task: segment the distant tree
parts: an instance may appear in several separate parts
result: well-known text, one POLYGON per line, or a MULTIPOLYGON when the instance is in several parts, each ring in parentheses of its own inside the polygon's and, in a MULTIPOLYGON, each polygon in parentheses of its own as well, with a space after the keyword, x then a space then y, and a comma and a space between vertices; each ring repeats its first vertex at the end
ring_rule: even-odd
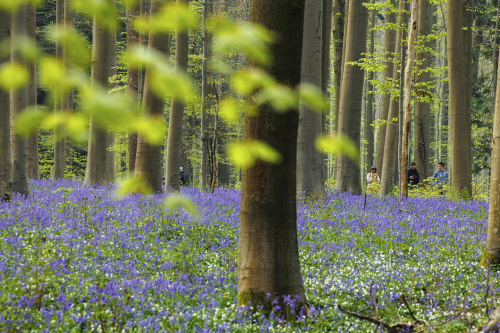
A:
MULTIPOLYGON (((147 183, 153 191, 157 192, 162 190, 162 158, 161 145, 153 145, 147 142, 140 134, 138 137, 136 161, 135 166, 135 173, 144 176, 147 183)), ((150 86, 152 83, 150 78, 151 74, 151 68, 146 68, 142 109, 143 114, 152 117, 163 117, 165 102, 163 97, 155 96, 150 86)), ((169 51, 169 36, 164 34, 155 34, 150 31, 149 38, 149 49, 155 49, 168 57, 169 51)), ((151 1, 151 15, 155 13, 158 9, 160 4, 158 0, 151 1)))
MULTIPOLYGON (((63 129, 59 126, 57 126, 54 131, 54 179, 64 178, 64 174, 66 153, 66 142, 65 138, 63 134, 63 129)), ((63 4, 64 0, 56 0, 56 29, 60 30, 63 26, 63 4)), ((54 112, 57 113, 62 112, 61 96, 61 91, 55 91, 54 108, 54 112)), ((59 41, 56 41, 56 49, 55 47, 56 54, 55 54, 58 59, 62 59, 63 51, 63 47, 59 41)))
MULTIPOLYGON (((10 133, 10 96, 8 91, 0 89, 0 200, 9 200, 12 196, 12 163, 11 156, 10 133)), ((10 43, 12 20, 10 13, 0 10, 0 44, 10 43)), ((11 54, 0 54, 0 64, 9 60, 11 54)))
MULTIPOLYGON (((183 116, 185 105, 185 103, 179 99, 173 98, 171 103, 169 123, 169 127, 167 145, 167 152, 165 180, 165 190, 171 189, 178 192, 180 188, 180 164, 183 123, 183 116)), ((176 31, 175 64, 175 70, 187 71, 189 44, 189 36, 187 31, 176 31)), ((188 3, 190 1, 182 0, 180 2, 188 3)))
POLYGON ((447 0, 447 48, 449 87, 449 108, 450 112, 449 119, 450 133, 451 171, 451 189, 463 198, 469 198, 472 193, 471 120, 471 74, 472 20, 473 0, 447 0))
MULTIPOLYGON (((12 171, 13 192, 17 192, 27 196, 30 193, 28 181, 27 168, 27 138, 16 134, 12 131, 11 135, 12 171)), ((26 62, 21 53, 21 43, 27 32, 27 4, 22 2, 12 17, 12 29, 11 36, 12 40, 11 55, 11 61, 26 67, 26 62)), ((17 90, 12 90, 10 95, 11 117, 15 120, 22 110, 26 109, 27 103, 27 83, 17 90)))
MULTIPOLYGON (((286 112, 276 112, 269 103, 258 106, 258 113, 255 117, 245 115, 244 138, 262 140, 281 153, 281 161, 277 164, 261 161, 257 161, 255 165, 243 170, 241 198, 241 214, 239 232, 238 265, 238 305, 252 303, 253 307, 264 305, 268 307, 276 297, 283 306, 283 295, 300 295, 299 306, 307 303, 301 276, 298 252, 297 230, 296 191, 297 133, 299 116, 298 105, 293 109, 286 112)), ((279 39, 270 48, 270 53, 274 60, 265 70, 279 82, 293 87, 299 83, 301 78, 301 58, 302 42, 303 30, 304 10, 305 0, 255 0, 251 2, 250 20, 279 34, 279 39)))
MULTIPOLYGON (((39 173, 38 130, 35 130, 28 138, 27 174, 29 179, 39 179, 39 173)), ((28 67, 30 75, 27 90, 28 106, 33 107, 37 107, 36 63, 29 63, 28 67)), ((32 4, 27 4, 27 35, 34 43, 36 39, 36 7, 32 4)))
MULTIPOLYGON (((343 133, 352 139, 359 150, 360 144, 362 95, 363 91, 364 72, 359 66, 350 64, 353 62, 358 62, 366 50, 366 44, 369 14, 367 9, 360 0, 350 0, 348 4, 347 29, 345 33, 344 56, 344 66, 342 74, 342 78, 341 95, 339 107, 339 133, 343 133)), ((360 195, 362 190, 361 186, 360 171, 359 165, 345 156, 339 156, 337 164, 338 168, 336 188, 340 191, 349 191, 360 195)))
MULTIPOLYGON (((373 126, 374 100, 373 87, 372 81, 374 80, 375 74, 374 70, 368 73, 366 89, 367 91, 367 99, 365 111, 364 124, 364 138, 366 142, 366 160, 367 168, 370 168, 370 166, 374 165, 374 133, 373 126)), ((370 46, 369 53, 373 55, 375 51, 375 34, 376 12, 373 8, 370 14, 370 34, 369 32, 370 39, 369 44, 370 46)), ((374 0, 370 1, 373 5, 375 0, 374 0)))
MULTIPOLYGON (((314 145, 316 138, 322 134, 323 123, 321 114, 312 110, 302 102, 299 105, 299 123, 297 145, 297 192, 304 192, 309 195, 324 196, 323 154, 316 149, 314 145)), ((304 23, 303 45, 302 52, 301 80, 315 85, 321 87, 322 81, 322 30, 323 20, 322 16, 323 8, 322 0, 306 0, 304 23)))

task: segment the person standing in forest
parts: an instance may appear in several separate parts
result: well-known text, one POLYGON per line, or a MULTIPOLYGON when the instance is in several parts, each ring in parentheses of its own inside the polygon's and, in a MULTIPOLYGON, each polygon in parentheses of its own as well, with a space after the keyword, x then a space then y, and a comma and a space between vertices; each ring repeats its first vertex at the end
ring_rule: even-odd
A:
POLYGON ((433 178, 433 183, 438 189, 442 189, 444 184, 448 183, 448 174, 444 169, 444 163, 439 161, 438 166, 438 170, 434 173, 433 178))
POLYGON ((180 167, 180 185, 185 186, 187 186, 189 183, 189 178, 188 174, 183 171, 183 167, 180 167))
POLYGON ((379 193, 380 189, 380 178, 377 173, 377 169, 374 165, 370 168, 370 172, 367 175, 367 183, 368 183, 367 187, 367 191, 373 195, 375 195, 379 193))
POLYGON ((408 183, 410 187, 417 187, 419 183, 419 174, 416 168, 416 164, 415 162, 411 162, 410 164, 410 168, 408 171, 408 183))

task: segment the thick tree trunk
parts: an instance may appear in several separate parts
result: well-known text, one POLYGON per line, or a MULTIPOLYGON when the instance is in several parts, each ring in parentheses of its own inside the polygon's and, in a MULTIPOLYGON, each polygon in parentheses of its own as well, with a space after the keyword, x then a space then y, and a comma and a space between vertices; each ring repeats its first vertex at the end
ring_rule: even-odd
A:
MULTIPOLYGON (((396 40, 396 31, 389 26, 396 23, 396 14, 391 12, 385 15, 385 27, 386 25, 385 33, 384 64, 385 66, 382 79, 383 83, 387 83, 387 79, 393 77, 393 72, 394 64, 391 59, 392 59, 395 52, 396 40)), ((386 131, 387 125, 379 125, 377 132, 376 156, 375 163, 376 161, 377 172, 381 172, 383 165, 386 131)), ((380 120, 387 120, 391 98, 390 93, 384 93, 381 95, 380 106, 380 120)), ((392 6, 396 6, 398 0, 391 0, 392 6)))
MULTIPOLYGON (((352 139, 359 150, 360 146, 361 116, 362 99, 364 75, 364 71, 358 66, 349 65, 350 62, 357 62, 366 50, 366 45, 369 10, 364 6, 360 0, 351 0, 349 4, 346 37, 344 66, 342 76, 341 98, 339 108, 339 133, 343 133, 352 139)), ((362 190, 361 186, 360 171, 359 165, 349 159, 345 156, 339 156, 338 161, 338 171, 336 188, 342 192, 349 191, 353 193, 360 194, 362 190)))
POLYGON ((208 128, 207 110, 209 105, 207 100, 208 94, 207 62, 210 58, 209 41, 209 35, 207 30, 205 27, 207 17, 212 11, 212 4, 207 0, 203 0, 202 27, 203 25, 203 42, 202 75, 201 118, 200 135, 201 139, 200 148, 201 146, 200 157, 199 186, 203 190, 207 186, 208 165, 207 136, 208 138, 207 126, 208 128))
POLYGON ((402 131, 401 156, 400 179, 400 188, 401 196, 408 197, 407 179, 409 144, 410 121, 411 115, 411 92, 412 88, 411 83, 414 58, 414 43, 417 26, 417 4, 418 0, 413 0, 411 6, 411 14, 409 30, 408 47, 408 54, 405 72, 404 101, 404 119, 402 131))
MULTIPOLYGON (((328 107, 326 112, 322 114, 322 132, 326 133, 328 127, 331 127, 331 121, 327 119, 332 113, 332 107, 330 95, 328 90, 331 80, 331 74, 330 61, 331 53, 332 31, 333 4, 333 0, 323 0, 322 44, 321 84, 321 88, 328 101, 328 107)), ((329 179, 331 176, 329 165, 331 159, 326 153, 323 157, 323 184, 325 179, 329 179)))
MULTIPOLYGON (((54 130, 54 179, 64 178, 65 160, 65 155, 66 151, 65 144, 65 139, 63 135, 64 131, 60 126, 56 126, 54 130)), ((63 0, 56 0, 56 29, 61 29, 63 22, 63 0)), ((54 110, 55 113, 63 112, 65 110, 62 110, 61 91, 55 91, 54 110)), ((63 57, 63 49, 59 42, 56 42, 56 57, 61 60, 63 57)))
MULTIPOLYGON (((152 145, 146 142, 144 138, 139 135, 137 145, 137 151, 135 167, 136 174, 142 175, 154 192, 162 191, 162 149, 161 145, 152 145)), ((153 117, 163 117, 165 103, 164 99, 154 95, 150 86, 150 81, 151 69, 146 67, 145 84, 142 109, 143 114, 153 117)), ((149 49, 155 49, 168 57, 170 43, 168 35, 159 34, 157 35, 149 34, 149 49)), ((153 0, 151 4, 151 14, 155 13, 159 7, 159 1, 153 0)))
MULTIPOLYGON (((140 4, 138 4, 132 8, 127 8, 126 16, 127 18, 126 25, 127 47, 128 50, 136 46, 138 46, 140 41, 139 34, 133 27, 133 19, 140 15, 140 4)), ((140 88, 139 76, 141 71, 127 67, 127 93, 136 100, 140 100, 139 92, 140 88)), ((129 173, 133 173, 135 169, 135 165, 137 145, 137 136, 134 132, 128 135, 128 145, 129 167, 129 173)))
MULTIPOLYGON (((373 89, 373 85, 371 82, 374 78, 374 71, 370 71, 368 76, 367 91, 367 102, 365 110, 365 116, 364 120, 365 128, 364 132, 366 144, 366 163, 368 168, 372 167, 374 160, 374 133, 372 124, 373 120, 373 114, 374 94, 370 93, 373 89)), ((370 16, 370 48, 369 52, 373 55, 375 51, 375 33, 376 11, 372 9, 370 16)), ((372 4, 375 2, 372 0, 372 4)))
MULTIPOLYGON (((114 182, 115 178, 114 165, 115 167, 115 152, 113 148, 115 142, 115 138, 116 134, 110 131, 107 134, 107 143, 106 170, 107 178, 106 183, 114 182)), ((117 73, 117 44, 116 31, 111 36, 111 41, 109 45, 109 67, 109 77, 114 77, 117 73)), ((108 88, 111 93, 116 88, 116 84, 109 82, 108 84, 108 88)))
MULTIPOLYGON (((11 155, 10 132, 10 93, 0 88, 0 200, 10 200, 12 197, 12 164, 11 155)), ((12 18, 9 13, 0 10, 0 45, 10 44, 12 18)), ((7 54, 0 54, 0 64, 1 64, 9 60, 10 56, 7 54)))
POLYGON ((471 95, 470 77, 471 69, 471 49, 472 45, 471 34, 471 19, 472 0, 448 0, 447 5, 447 48, 449 84, 449 106, 450 114, 449 118, 450 134, 451 169, 451 186, 453 191, 464 199, 469 198, 472 192, 471 135, 471 111, 470 107, 471 95))
POLYGON ((488 222, 486 246, 480 265, 484 266, 500 264, 500 100, 500 86, 498 83, 500 79, 500 75, 497 73, 497 88, 493 124, 491 162, 490 189, 490 197, 488 217, 488 222))
MULTIPOLYGON (((421 85, 417 93, 417 98, 415 102, 414 131, 414 158, 421 180, 426 179, 429 175, 431 152, 431 141, 430 130, 432 122, 431 104, 419 99, 425 97, 428 93, 427 89, 421 85)), ((431 46, 431 41, 425 41, 427 36, 432 33, 432 23, 433 7, 429 0, 419 0, 418 7, 418 19, 417 28, 418 44, 421 47, 427 48, 431 46)), ((430 74, 427 70, 431 64, 431 53, 426 51, 417 51, 416 58, 418 66, 415 75, 415 84, 424 83, 431 81, 430 74)))
MULTIPOLYGON (((38 137, 38 129, 28 137, 28 148, 27 173, 29 179, 39 179, 38 137)), ((36 64, 33 63, 28 65, 30 76, 27 90, 28 106, 35 107, 37 106, 37 98, 36 75, 36 64)), ((34 42, 36 38, 36 7, 32 4, 27 4, 27 36, 34 42)))
MULTIPOLYGON (((89 186, 96 184, 102 184, 108 182, 107 171, 107 150, 108 144, 107 133, 107 129, 99 127, 94 118, 91 115, 90 120, 88 152, 86 174, 84 185, 89 186)), ((92 84, 107 89, 108 85, 111 64, 110 63, 110 49, 109 45, 112 44, 114 31, 109 31, 99 26, 94 18, 93 29, 92 67, 91 72, 92 84)))
MULTIPOLYGON (((308 195, 312 195, 322 197, 324 196, 323 158, 322 153, 315 148, 315 139, 322 134, 322 114, 314 111, 309 108, 301 102, 299 105, 299 123, 297 145, 297 192, 304 192, 308 195)), ((301 81, 311 83, 321 88, 322 64, 322 26, 323 20, 322 16, 323 8, 322 1, 314 0, 306 0, 304 19, 304 27, 301 72, 301 81)))
MULTIPOLYGON (((381 193, 387 193, 394 180, 395 164, 397 163, 398 137, 398 132, 399 122, 392 119, 399 117, 399 106, 398 99, 394 98, 390 98, 389 109, 387 120, 387 124, 384 147, 384 152, 383 165, 381 170, 377 170, 381 175, 381 193)), ((396 63, 394 63, 392 76, 394 88, 399 87, 399 83, 401 78, 401 73, 399 70, 401 59, 396 63)), ((402 29, 398 29, 396 36, 395 54, 397 55, 401 54, 403 31, 402 29)), ((399 5, 398 24, 401 27, 404 23, 404 11, 405 5, 404 1, 400 1, 399 5)))
MULTIPOLYGON (((185 105, 183 101, 174 98, 172 100, 170 113, 169 128, 167 144, 167 154, 165 176, 165 191, 171 189, 178 192, 180 189, 180 165, 181 149, 183 129, 183 116, 185 105)), ((189 40, 188 31, 181 32, 176 32, 175 61, 175 69, 181 71, 186 71, 188 63, 189 40)), ((189 2, 184 0, 183 2, 189 2)))
MULTIPOLYGON (((260 161, 250 168, 243 170, 241 202, 241 214, 239 234, 238 271, 238 304, 247 304, 251 302, 253 306, 263 305, 269 308, 273 299, 279 298, 280 304, 283 305, 282 295, 300 295, 299 304, 308 304, 301 278, 298 250, 296 218, 296 159, 298 119, 298 108, 284 113, 275 112, 268 103, 258 107, 258 116, 253 117, 245 116, 244 138, 263 140, 279 152, 283 158, 278 165, 260 161)), ((280 35, 280 39, 270 47, 270 53, 275 61, 267 70, 278 82, 295 87, 300 81, 301 52, 295 52, 302 49, 302 36, 305 0, 253 0, 251 6, 251 21, 258 23, 280 35)))
MULTIPOLYGON (((13 191, 25 195, 30 194, 27 172, 27 138, 18 135, 13 132, 11 134, 12 173, 13 191)), ((26 35, 27 29, 27 22, 26 18, 27 10, 27 4, 23 3, 19 7, 17 12, 12 16, 12 33, 11 31, 12 44, 11 61, 26 66, 26 64, 17 46, 19 42, 22 43, 22 38, 26 35)), ((14 121, 21 111, 25 109, 27 105, 27 84, 16 90, 11 91, 10 97, 11 113, 11 122, 14 121)))

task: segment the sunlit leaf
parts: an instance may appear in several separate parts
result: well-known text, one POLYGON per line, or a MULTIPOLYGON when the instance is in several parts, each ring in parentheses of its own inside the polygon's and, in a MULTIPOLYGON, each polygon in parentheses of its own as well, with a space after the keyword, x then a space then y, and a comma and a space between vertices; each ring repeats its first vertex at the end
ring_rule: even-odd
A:
POLYGON ((312 110, 318 112, 323 112, 321 113, 327 112, 328 104, 321 90, 318 86, 306 82, 301 84, 299 88, 300 94, 300 100, 308 107, 312 110))
POLYGON ((25 36, 20 36, 17 40, 15 44, 13 42, 12 45, 20 54, 22 58, 31 63, 33 63, 36 61, 38 54, 38 50, 36 46, 36 44, 34 40, 25 36))
POLYGON ((240 94, 247 95, 258 89, 265 87, 273 86, 277 84, 274 79, 261 69, 251 68, 252 69, 242 70, 237 72, 232 76, 231 81, 232 86, 235 91, 240 94))
POLYGON ((46 87, 54 90, 60 93, 68 92, 78 86, 80 86, 88 82, 88 80, 84 74, 74 69, 65 69, 65 68, 61 60, 51 56, 47 56, 40 60, 39 73, 40 82, 46 87))
POLYGON ((164 204, 167 209, 171 211, 175 211, 181 208, 187 212, 191 214, 196 214, 196 208, 193 202, 188 198, 179 194, 172 194, 167 196, 164 200, 164 204))
POLYGON ((289 110, 298 109, 298 99, 296 95, 292 89, 283 85, 273 85, 265 88, 255 95, 255 100, 260 104, 264 104, 266 103, 271 104, 274 110, 280 112, 284 112, 289 110))
POLYGON ((81 12, 91 19, 95 18, 100 27, 104 28, 108 30, 116 30, 116 11, 115 6, 113 1, 109 0, 73 0, 74 10, 81 12))
POLYGON ((140 31, 146 33, 146 32, 155 33, 172 33, 176 31, 185 31, 198 25, 198 17, 194 12, 190 10, 188 4, 176 2, 169 2, 163 5, 162 5, 158 12, 148 19, 137 19, 135 22, 135 28, 140 31))
POLYGON ((141 117, 136 120, 132 125, 131 123, 130 131, 135 132, 143 136, 145 140, 149 143, 153 145, 157 145, 161 144, 166 133, 166 125, 165 121, 162 116, 158 116, 154 118, 147 118, 141 117))
POLYGON ((160 68, 164 67, 164 70, 170 69, 169 60, 167 56, 156 50, 145 47, 131 47, 127 52, 125 57, 127 64, 127 66, 134 69, 138 69, 142 67, 160 68))
POLYGON ((172 97, 184 102, 193 92, 190 80, 187 74, 183 71, 171 70, 167 71, 153 70, 150 72, 148 85, 158 98, 172 97))
POLYGON ((61 27, 57 28, 53 27, 49 32, 49 35, 63 46, 69 63, 73 64, 82 68, 86 69, 90 67, 91 59, 91 48, 88 44, 85 38, 72 28, 61 27))
POLYGON ((240 120, 242 112, 242 101, 234 100, 236 99, 226 98, 221 101, 219 111, 220 116, 227 122, 230 123, 236 123, 240 120))
POLYGON ((21 136, 27 136, 34 132, 42 120, 45 118, 46 114, 37 110, 36 108, 32 107, 24 110, 14 119, 14 129, 17 134, 21 136))
POLYGON ((316 149, 323 152, 328 153, 335 155, 345 155, 353 161, 357 162, 359 158, 359 153, 357 148, 353 141, 349 138, 345 136, 341 135, 339 136, 321 136, 316 139, 315 144, 316 149))
POLYGON ((271 163, 279 163, 281 160, 281 155, 273 148, 264 142, 257 140, 245 140, 247 141, 236 142, 230 143, 228 149, 229 158, 231 159, 232 163, 242 168, 247 168, 253 166, 257 160, 260 160, 271 163))
POLYGON ((120 181, 115 193, 118 198, 126 196, 130 194, 138 194, 136 193, 145 194, 152 194, 152 189, 142 175, 135 175, 120 181))
POLYGON ((138 3, 140 1, 136 0, 122 0, 123 5, 127 8, 131 8, 135 7, 138 3))
POLYGON ((5 90, 16 90, 20 88, 26 84, 29 78, 29 72, 26 67, 18 63, 9 62, 4 64, 0 68, 0 87, 5 90))

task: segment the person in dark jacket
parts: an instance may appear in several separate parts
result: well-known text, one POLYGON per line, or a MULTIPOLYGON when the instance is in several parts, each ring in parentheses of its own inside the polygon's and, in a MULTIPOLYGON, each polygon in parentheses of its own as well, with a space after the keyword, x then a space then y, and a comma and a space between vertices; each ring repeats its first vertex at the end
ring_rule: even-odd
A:
POLYGON ((410 168, 408 171, 408 185, 413 186, 417 186, 419 183, 419 174, 416 168, 416 163, 411 161, 410 168))
POLYGON ((189 184, 189 175, 183 171, 183 167, 180 167, 180 185, 184 186, 188 186, 189 184))

